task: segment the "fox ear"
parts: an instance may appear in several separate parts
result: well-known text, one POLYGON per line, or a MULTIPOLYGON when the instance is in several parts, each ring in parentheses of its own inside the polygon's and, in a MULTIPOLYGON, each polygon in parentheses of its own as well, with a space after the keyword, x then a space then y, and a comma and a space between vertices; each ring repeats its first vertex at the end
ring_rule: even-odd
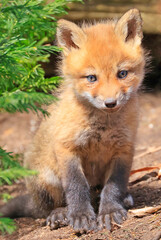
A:
POLYGON ((82 42, 85 38, 86 37, 85 34, 82 29, 75 24, 69 21, 63 19, 58 21, 57 36, 58 47, 59 46, 63 48, 64 55, 65 54, 66 56, 70 52, 71 48, 80 48, 82 42))
POLYGON ((131 9, 122 16, 118 21, 115 27, 115 31, 117 35, 121 37, 125 42, 131 42, 137 45, 140 45, 143 37, 142 28, 142 19, 140 13, 138 9, 131 9))

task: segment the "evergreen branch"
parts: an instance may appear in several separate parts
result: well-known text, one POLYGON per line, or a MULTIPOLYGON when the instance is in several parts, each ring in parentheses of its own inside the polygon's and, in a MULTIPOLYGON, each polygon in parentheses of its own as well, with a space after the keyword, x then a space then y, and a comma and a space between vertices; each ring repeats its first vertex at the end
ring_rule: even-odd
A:
POLYGON ((8 218, 0 218, 0 231, 3 235, 5 232, 9 232, 7 233, 11 234, 15 231, 17 227, 15 225, 14 221, 12 219, 8 218))
MULTIPOLYGON (((37 111, 34 102, 38 102, 40 105, 40 101, 35 101, 38 99, 31 100, 24 103, 18 96, 13 96, 13 93, 19 90, 22 92, 38 92, 51 93, 59 84, 60 78, 56 77, 45 79, 45 73, 41 66, 38 62, 47 62, 51 53, 52 54, 61 51, 61 49, 55 46, 48 44, 54 37, 56 30, 56 16, 67 13, 65 9, 68 9, 68 4, 76 1, 72 0, 56 0, 50 3, 46 3, 46 1, 40 0, 14 0, 12 1, 2 0, 2 7, 0 11, 0 26, 1 30, 0 43, 0 108, 10 112, 21 111, 27 111, 31 109, 36 112, 40 110, 41 112, 46 113, 39 105, 37 111), (12 94, 8 96, 10 92, 12 94)), ((76 2, 81 2, 80 0, 76 2)), ((45 95, 43 99, 44 101, 45 95)))
POLYGON ((18 163, 13 155, 12 154, 11 156, 12 152, 6 152, 6 150, 5 150, 0 147, 0 168, 7 169, 10 167, 18 167, 20 166, 19 163, 18 163))
POLYGON ((48 115, 47 111, 46 111, 39 106, 36 105, 37 102, 40 105, 45 104, 47 105, 57 99, 55 97, 51 95, 47 95, 43 93, 33 92, 27 93, 29 92, 23 92, 19 90, 17 90, 17 91, 9 93, 10 92, 3 93, 5 94, 1 97, 0 98, 0 108, 4 109, 6 111, 13 113, 17 111, 21 112, 26 111, 24 112, 28 112, 29 109, 37 113, 39 109, 44 115, 48 115))
POLYGON ((15 167, 3 170, 4 169, 0 169, 0 186, 4 184, 4 183, 8 183, 6 184, 11 185, 12 183, 12 181, 14 181, 18 179, 23 177, 37 174, 37 172, 32 170, 26 169, 20 166, 19 167, 15 167))
POLYGON ((34 56, 41 56, 42 54, 60 52, 61 50, 62 49, 56 46, 48 45, 39 46, 39 42, 32 42, 30 45, 26 46, 25 47, 25 43, 26 39, 18 39, 18 35, 16 39, 11 38, 10 42, 5 42, 5 44, 1 42, 0 54, 0 58, 4 57, 6 55, 20 58, 23 57, 28 58, 34 56), (19 43, 20 45, 17 44, 17 40, 19 43))
POLYGON ((11 155, 11 152, 7 152, 3 149, 0 146, 0 187, 3 183, 12 184, 12 181, 22 177, 32 175, 37 173, 36 171, 30 170, 27 169, 22 167, 17 160, 18 159, 14 157, 16 156, 11 155))

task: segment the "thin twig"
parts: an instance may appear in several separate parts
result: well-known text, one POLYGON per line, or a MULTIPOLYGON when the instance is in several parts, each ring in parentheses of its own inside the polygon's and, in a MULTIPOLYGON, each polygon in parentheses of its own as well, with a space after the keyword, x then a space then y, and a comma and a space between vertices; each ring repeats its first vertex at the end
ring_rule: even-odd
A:
POLYGON ((146 155, 156 152, 161 150, 161 146, 157 147, 151 147, 146 151, 140 154, 135 156, 134 159, 137 159, 145 156, 146 155))
POLYGON ((161 205, 154 207, 146 207, 138 209, 133 209, 128 211, 131 212, 133 215, 134 213, 134 216, 138 217, 142 217, 147 215, 150 214, 156 213, 157 211, 161 210, 161 205))
POLYGON ((157 165, 159 166, 155 166, 140 168, 141 169, 132 170, 130 173, 130 175, 132 175, 136 173, 146 171, 150 171, 156 169, 161 169, 161 164, 157 165))

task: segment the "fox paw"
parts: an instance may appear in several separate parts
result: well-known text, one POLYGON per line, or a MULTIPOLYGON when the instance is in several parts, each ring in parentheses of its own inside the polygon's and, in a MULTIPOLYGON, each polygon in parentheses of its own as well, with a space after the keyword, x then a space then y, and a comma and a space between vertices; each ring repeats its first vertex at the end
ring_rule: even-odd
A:
POLYGON ((46 225, 50 226, 50 228, 51 230, 56 229, 60 227, 66 226, 68 225, 67 218, 67 208, 58 208, 54 210, 53 210, 47 218, 46 221, 46 225))
POLYGON ((102 211, 99 211, 98 217, 97 220, 98 224, 98 228, 99 230, 104 228, 104 227, 109 230, 111 230, 111 224, 112 220, 118 224, 120 225, 123 221, 127 219, 127 211, 123 208, 121 204, 117 203, 109 203, 105 205, 102 211))
POLYGON ((93 210, 88 210, 87 208, 87 211, 80 212, 76 211, 75 212, 73 211, 68 213, 68 217, 69 225, 71 225, 74 229, 76 231, 85 231, 96 230, 97 226, 96 222, 96 218, 95 214, 93 210))

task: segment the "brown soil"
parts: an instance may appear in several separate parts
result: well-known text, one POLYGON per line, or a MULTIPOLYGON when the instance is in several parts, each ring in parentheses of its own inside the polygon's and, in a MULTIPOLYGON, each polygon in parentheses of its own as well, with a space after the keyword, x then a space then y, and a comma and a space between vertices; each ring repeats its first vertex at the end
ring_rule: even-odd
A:
MULTIPOLYGON (((45 226, 45 219, 40 219, 36 220, 29 218, 16 219, 15 221, 17 225, 17 231, 11 235, 0 236, 0 240, 49 240, 62 239, 66 240, 70 239, 93 240, 103 240, 107 239, 112 240, 157 240, 161 239, 161 211, 158 211, 154 214, 150 214, 140 218, 136 217, 131 213, 128 214, 128 219, 120 226, 114 225, 111 233, 105 229, 98 232, 91 232, 84 234, 76 234, 71 227, 66 227, 51 231, 48 226, 45 226)), ((142 94, 140 97, 141 112, 140 113, 140 123, 138 132, 135 157, 133 165, 133 169, 137 169, 145 167, 161 165, 161 151, 156 148, 161 146, 161 126, 160 122, 161 110, 161 96, 160 92, 155 94, 142 94), (139 157, 139 154, 149 152, 142 157, 139 157), (154 151, 150 153, 152 147, 154 151)), ((32 132, 35 132, 37 116, 31 113, 29 114, 23 114, 17 113, 12 115, 4 113, 0 115, 0 122, 1 126, 0 131, 0 145, 9 151, 18 152, 24 152, 26 147, 32 139, 32 132)), ((135 204, 133 209, 140 208, 147 206, 157 206, 161 205, 161 180, 158 179, 157 174, 157 169, 151 173, 143 172, 135 174, 130 177, 130 181, 129 188, 134 198, 135 204)), ((24 193, 25 186, 23 181, 17 181, 13 186, 4 186, 0 188, 1 191, 10 193, 14 196, 24 193)))

